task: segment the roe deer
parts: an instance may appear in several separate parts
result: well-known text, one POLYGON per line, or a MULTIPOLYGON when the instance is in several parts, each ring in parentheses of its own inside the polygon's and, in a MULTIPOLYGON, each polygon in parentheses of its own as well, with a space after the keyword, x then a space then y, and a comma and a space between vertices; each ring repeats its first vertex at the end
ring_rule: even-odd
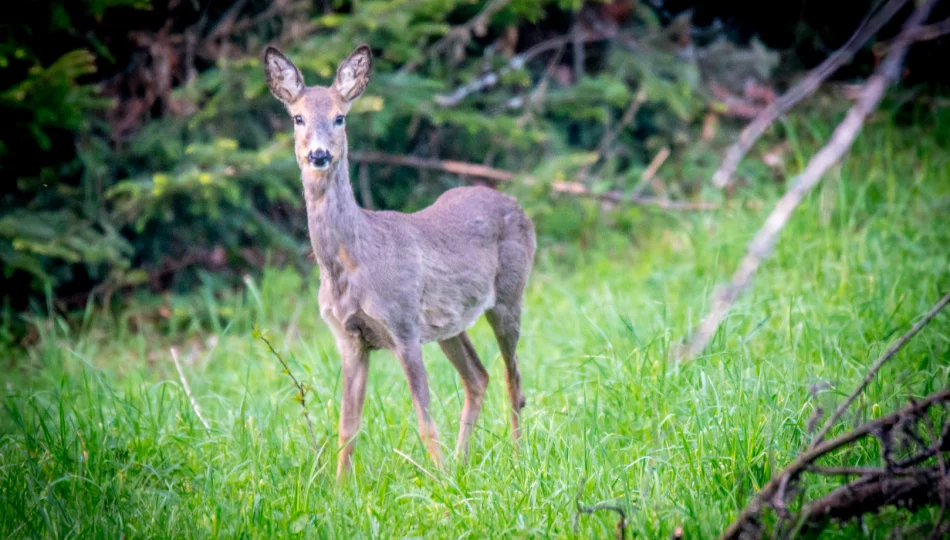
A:
POLYGON ((345 118, 353 101, 361 95, 369 83, 372 56, 369 46, 361 45, 340 66, 330 87, 305 86, 301 71, 279 51, 269 46, 263 54, 267 83, 274 96, 283 102, 294 122, 295 155, 301 170, 311 244, 320 270, 319 306, 321 315, 331 329, 341 357, 343 392, 339 428, 338 480, 349 468, 364 402, 370 351, 384 349, 395 352, 407 377, 423 443, 438 468, 442 461, 437 431, 430 414, 429 390, 421 352, 422 344, 437 341, 462 378, 465 394, 456 453, 466 460, 470 434, 479 414, 489 377, 466 333, 483 312, 494 332, 506 367, 506 377, 511 406, 512 436, 517 444, 520 433, 519 416, 524 404, 516 347, 519 339, 522 299, 537 247, 533 224, 513 198, 486 187, 459 187, 447 191, 430 206, 414 214, 360 209, 350 185, 345 118))

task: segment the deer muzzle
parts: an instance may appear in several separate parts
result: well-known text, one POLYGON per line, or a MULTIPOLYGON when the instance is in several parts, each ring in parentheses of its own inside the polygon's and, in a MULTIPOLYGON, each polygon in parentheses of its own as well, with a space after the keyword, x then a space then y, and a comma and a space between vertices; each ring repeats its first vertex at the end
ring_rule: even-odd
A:
POLYGON ((312 151, 308 152, 307 158, 308 162, 314 167, 321 170, 327 169, 332 161, 332 156, 325 148, 320 150, 312 151))

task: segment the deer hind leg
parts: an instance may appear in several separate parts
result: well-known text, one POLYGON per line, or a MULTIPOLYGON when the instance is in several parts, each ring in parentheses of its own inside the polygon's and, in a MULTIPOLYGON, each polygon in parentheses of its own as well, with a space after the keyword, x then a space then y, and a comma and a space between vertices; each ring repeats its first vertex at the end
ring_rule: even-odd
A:
POLYGON ((439 342, 444 353, 459 373, 462 380, 465 392, 465 399, 461 415, 459 431, 456 448, 456 456, 460 457, 463 461, 467 461, 470 435, 480 413, 489 377, 466 333, 462 332, 456 336, 439 342))
POLYGON ((496 278, 496 305, 486 312, 486 318, 494 332, 506 367, 506 380, 511 406, 512 437, 517 445, 521 434, 520 425, 520 414, 525 405, 525 398, 522 390, 518 356, 516 351, 520 335, 523 296, 532 266, 536 245, 532 223, 523 213, 510 213, 505 219, 505 227, 504 236, 499 246, 499 272, 496 278))
POLYGON ((511 422, 513 438, 516 444, 521 436, 520 423, 520 414, 526 403, 521 384, 521 378, 516 350, 520 334, 520 317, 521 305, 497 305, 486 313, 486 317, 495 334, 506 369, 505 373, 507 388, 511 405, 511 422))
POLYGON ((426 372, 423 364, 421 350, 421 343, 415 342, 403 344, 397 348, 396 354, 403 368, 406 375, 418 421, 420 435, 426 449, 438 468, 442 467, 442 455, 436 426, 432 419, 430 412, 430 398, 426 372))

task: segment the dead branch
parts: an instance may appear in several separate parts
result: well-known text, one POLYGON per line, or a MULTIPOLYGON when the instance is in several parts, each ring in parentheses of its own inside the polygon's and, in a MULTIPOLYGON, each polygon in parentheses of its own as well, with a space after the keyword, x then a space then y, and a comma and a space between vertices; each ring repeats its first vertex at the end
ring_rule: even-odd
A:
MULTIPOLYGON (((514 182, 517 176, 512 172, 484 165, 450 160, 429 159, 412 156, 390 154, 379 152, 362 151, 349 153, 353 161, 361 163, 378 163, 430 170, 438 170, 462 176, 468 176, 503 182, 514 182)), ((576 182, 553 182, 550 187, 553 192, 613 202, 657 207, 666 210, 714 210, 719 207, 715 203, 680 201, 641 197, 629 197, 617 191, 595 192, 576 182)), ((532 177, 524 177, 520 182, 525 185, 532 186, 539 185, 532 177)))
MULTIPOLYGON (((583 181, 587 177, 590 170, 595 163, 607 159, 610 153, 616 139, 633 121, 642 105, 647 99, 647 95, 645 89, 641 88, 631 99, 618 124, 612 129, 608 129, 599 143, 597 149, 598 158, 594 162, 584 166, 578 174, 578 181, 583 181)), ((651 166, 647 168, 647 172, 654 166, 651 162, 651 166)), ((669 149, 665 148, 668 156, 669 149)), ((655 169, 650 177, 655 173, 655 169)), ((667 159, 664 156, 662 160, 667 159)), ((643 175, 646 176, 646 170, 643 175)), ((655 167, 658 169, 659 165, 655 167)))
POLYGON ((877 13, 864 21, 848 41, 777 100, 766 106, 742 132, 737 142, 730 147, 723 162, 712 178, 713 184, 720 189, 728 185, 739 163, 758 139, 773 122, 793 108, 796 104, 813 93, 823 82, 854 56, 897 12, 908 0, 889 0, 877 13))
POLYGON ((791 182, 791 186, 778 202, 762 227, 748 245, 747 252, 728 286, 712 295, 710 299, 710 311, 684 349, 680 351, 680 357, 687 360, 696 357, 706 348, 735 299, 747 286, 761 263, 768 255, 792 213, 806 196, 819 182, 827 170, 839 161, 850 148, 867 118, 877 107, 887 87, 898 79, 907 49, 914 41, 921 24, 929 14, 938 0, 926 0, 906 21, 899 35, 892 43, 885 58, 865 84, 857 101, 836 129, 828 143, 814 155, 802 173, 791 182))
POLYGON ((542 102, 544 94, 547 90, 550 80, 562 57, 565 47, 563 44, 556 51, 554 55, 549 61, 544 73, 534 89, 530 94, 526 100, 520 97, 514 100, 514 106, 524 105, 524 110, 518 120, 517 126, 522 127, 527 124, 538 105, 542 102))
POLYGON ((498 70, 485 72, 476 78, 447 94, 436 95, 434 99, 438 105, 448 108, 456 106, 466 99, 469 95, 480 92, 497 84, 505 75, 523 68, 529 61, 545 52, 558 49, 572 43, 576 40, 580 42, 587 43, 608 40, 617 36, 613 34, 591 34, 584 32, 577 36, 573 33, 544 41, 511 58, 505 66, 498 70))
POLYGON ((555 182, 550 185, 553 192, 617 203, 622 203, 646 206, 652 206, 671 211, 699 211, 716 210, 720 208, 716 203, 706 202, 678 201, 663 199, 634 196, 627 196, 618 191, 595 192, 582 184, 575 182, 555 182))
POLYGON ((899 476, 879 475, 872 480, 858 480, 838 488, 823 497, 805 505, 799 519, 805 525, 811 528, 821 528, 829 519, 846 520, 877 511, 885 506, 896 505, 907 508, 914 508, 935 503, 938 495, 936 487, 939 482, 940 474, 936 467, 913 470, 908 474, 899 476))
POLYGON ((641 175, 640 182, 634 187, 633 194, 635 196, 639 196, 643 191, 654 179, 658 170, 670 155, 671 153, 669 146, 664 146, 653 158, 641 175))
POLYGON ((945 35, 950 34, 950 18, 949 18, 939 22, 922 26, 917 37, 917 41, 925 41, 937 39, 945 35))
MULTIPOLYGON (((753 537, 757 537, 759 515, 765 506, 775 504, 775 500, 780 488, 798 479, 801 474, 809 469, 818 472, 813 466, 818 459, 868 436, 889 431, 904 421, 920 419, 931 407, 950 403, 950 390, 944 390, 931 395, 896 412, 861 425, 849 432, 829 441, 824 441, 802 453, 783 470, 773 477, 759 492, 739 516, 726 530, 722 536, 722 540, 744 538, 751 533, 753 537)), ((866 476, 848 485, 852 489, 869 483, 887 487, 889 484, 876 481, 877 476, 866 476)), ((914 476, 919 473, 915 471, 904 476, 914 476)), ((888 474, 892 481, 896 475, 888 474)), ((810 515, 806 509, 803 515, 810 515)), ((942 441, 941 447, 946 443, 942 441)))
POLYGON ((350 153, 350 157, 353 161, 363 163, 378 163, 403 166, 419 169, 438 170, 463 176, 470 176, 505 182, 511 182, 517 176, 511 172, 483 165, 458 161, 420 158, 415 156, 390 154, 381 152, 361 151, 350 153))
POLYGON ((264 342, 274 357, 279 361, 283 368, 284 373, 291 379, 298 393, 295 399, 301 406, 308 429, 312 445, 316 453, 320 455, 320 448, 317 442, 313 428, 306 406, 306 396, 309 390, 309 386, 302 385, 291 371, 288 364, 279 352, 277 352, 271 343, 260 330, 254 329, 254 336, 264 342))
POLYGON ((172 359, 176 367, 184 390, 196 415, 206 430, 210 430, 210 427, 201 412, 197 402, 194 398, 187 380, 185 376, 178 358, 178 354, 175 348, 170 349, 172 359))
POLYGON ((860 384, 826 421, 811 442, 810 447, 814 447, 821 442, 828 432, 855 400, 863 391, 886 362, 891 358, 944 308, 950 301, 950 293, 947 293, 926 315, 888 349, 872 366, 860 384))
POLYGON ((616 503, 606 502, 600 502, 589 506, 581 504, 580 499, 587 481, 586 477, 582 479, 575 501, 576 510, 574 514, 574 528, 576 532, 581 514, 593 514, 599 511, 604 510, 615 512, 620 516, 615 528, 615 533, 618 540, 623 540, 626 538, 627 518, 625 509, 620 505, 616 503))

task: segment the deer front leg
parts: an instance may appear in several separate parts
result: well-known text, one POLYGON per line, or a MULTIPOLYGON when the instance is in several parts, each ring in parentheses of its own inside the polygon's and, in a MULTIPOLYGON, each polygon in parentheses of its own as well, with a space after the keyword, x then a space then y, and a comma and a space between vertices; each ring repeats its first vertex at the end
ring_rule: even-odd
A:
POLYGON ((430 415, 429 391, 426 372, 422 361, 421 344, 417 341, 404 344, 398 348, 396 353, 405 372, 410 390, 415 411, 418 419, 419 431, 424 445, 437 467, 441 469, 442 463, 442 455, 436 426, 430 415))
POLYGON ((368 358, 368 352, 362 345, 355 343, 346 343, 339 346, 342 358, 342 382, 343 390, 339 426, 339 447, 337 477, 338 482, 350 468, 355 439, 360 427, 361 418, 365 397, 369 363, 368 358))

